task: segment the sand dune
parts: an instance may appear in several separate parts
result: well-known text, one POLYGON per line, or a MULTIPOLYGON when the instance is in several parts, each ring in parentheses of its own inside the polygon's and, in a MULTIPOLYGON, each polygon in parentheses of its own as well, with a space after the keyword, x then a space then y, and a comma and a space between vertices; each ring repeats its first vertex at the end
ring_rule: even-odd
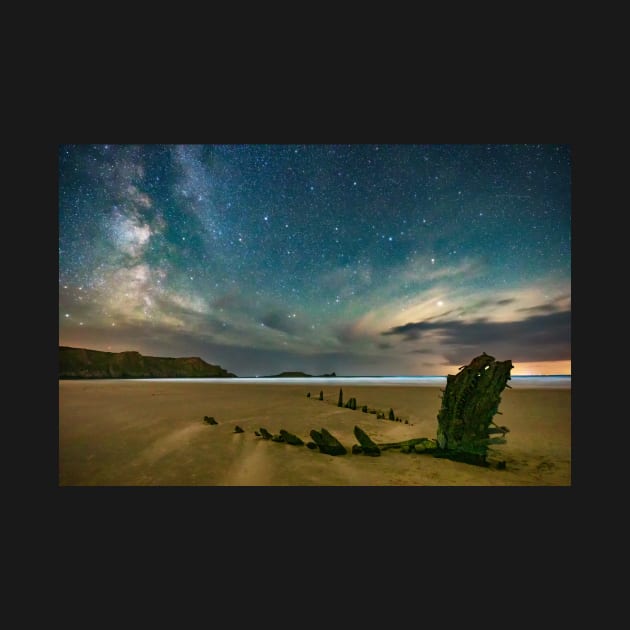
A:
POLYGON ((506 444, 495 448, 489 461, 505 460, 507 469, 483 468, 424 455, 409 455, 389 450, 374 458, 349 453, 356 441, 352 429, 359 424, 377 443, 397 441, 415 437, 435 437, 440 403, 438 387, 344 386, 344 400, 356 396, 359 406, 364 404, 387 411, 391 408, 410 424, 379 420, 374 415, 337 407, 339 387, 284 384, 241 384, 214 382, 106 381, 59 381, 59 485, 168 486, 210 485, 229 486, 474 486, 571 485, 571 391, 566 389, 517 389, 504 391, 497 421, 509 427, 506 444), (328 428, 348 449, 348 455, 335 457, 301 447, 261 440, 253 433, 262 426, 277 434, 283 428, 308 442, 310 429, 328 428), (213 427, 202 422, 205 415, 214 416, 219 424, 213 427), (317 400, 320 388, 324 390, 324 401, 317 400), (234 434, 236 424, 246 432, 234 434))

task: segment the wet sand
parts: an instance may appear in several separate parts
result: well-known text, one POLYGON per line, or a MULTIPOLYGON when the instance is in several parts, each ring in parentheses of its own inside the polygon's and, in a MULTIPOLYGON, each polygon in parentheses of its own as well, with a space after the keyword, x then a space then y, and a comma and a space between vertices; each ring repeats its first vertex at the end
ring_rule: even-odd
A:
POLYGON ((504 391, 496 422, 509 428, 507 444, 494 447, 488 460, 493 464, 500 460, 507 462, 504 471, 492 466, 484 468, 425 455, 404 454, 396 450, 385 450, 379 458, 351 454, 351 446, 357 442, 352 431, 357 424, 378 444, 419 437, 435 438, 440 400, 438 387, 344 386, 344 402, 355 396, 358 404, 389 411, 389 407, 409 424, 376 419, 375 415, 337 407, 339 386, 293 384, 105 380, 101 381, 59 381, 59 486, 496 486, 571 486, 571 389, 514 389, 504 391), (284 429, 310 442, 309 430, 326 428, 348 448, 348 455, 333 457, 308 448, 263 440, 253 433, 262 427, 275 434, 284 429), (214 417, 219 424, 214 427, 202 422, 205 415, 214 417), (318 401, 320 388, 324 393, 324 401, 318 401), (236 424, 245 432, 234 434, 236 424))

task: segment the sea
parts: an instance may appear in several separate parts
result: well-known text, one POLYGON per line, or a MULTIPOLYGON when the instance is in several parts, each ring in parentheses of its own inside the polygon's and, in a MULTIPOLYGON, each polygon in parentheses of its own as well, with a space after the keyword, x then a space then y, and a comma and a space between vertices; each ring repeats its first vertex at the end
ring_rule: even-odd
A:
MULTIPOLYGON (((397 386, 420 387, 439 387, 444 388, 446 384, 446 376, 387 376, 321 377, 249 377, 227 378, 190 378, 134 379, 144 381, 217 383, 226 384, 230 383, 239 384, 273 385, 284 384, 299 385, 354 386, 397 386)), ((554 375, 548 376, 543 375, 539 376, 512 376, 507 385, 514 389, 571 389, 571 375, 554 375)))

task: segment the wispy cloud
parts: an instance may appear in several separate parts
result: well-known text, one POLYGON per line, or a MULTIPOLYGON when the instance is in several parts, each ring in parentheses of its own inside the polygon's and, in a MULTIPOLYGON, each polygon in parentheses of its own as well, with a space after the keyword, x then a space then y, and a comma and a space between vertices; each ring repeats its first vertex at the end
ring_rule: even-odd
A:
POLYGON ((536 314, 552 313, 569 309, 571 304, 571 294, 563 294, 550 301, 532 306, 524 307, 517 309, 520 312, 536 314))

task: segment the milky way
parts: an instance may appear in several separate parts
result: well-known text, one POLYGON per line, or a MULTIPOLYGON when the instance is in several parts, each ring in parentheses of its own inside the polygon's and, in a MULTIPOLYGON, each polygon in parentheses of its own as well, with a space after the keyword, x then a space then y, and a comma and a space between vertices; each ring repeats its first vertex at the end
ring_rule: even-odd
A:
POLYGON ((242 376, 300 370, 315 374, 334 371, 340 375, 399 374, 441 375, 451 373, 483 351, 516 364, 513 373, 570 371, 571 247, 571 148, 562 145, 65 145, 59 147, 59 344, 111 351, 136 350, 153 356, 198 356, 242 376))

